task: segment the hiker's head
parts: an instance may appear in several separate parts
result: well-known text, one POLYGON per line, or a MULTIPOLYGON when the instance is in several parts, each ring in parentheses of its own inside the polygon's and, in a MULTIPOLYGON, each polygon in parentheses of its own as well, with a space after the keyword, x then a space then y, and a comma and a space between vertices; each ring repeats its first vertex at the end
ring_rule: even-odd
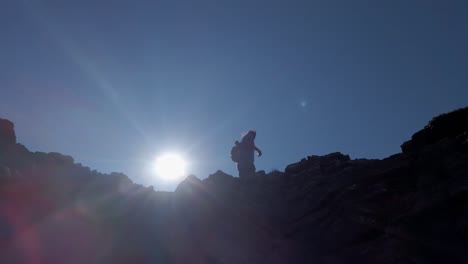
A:
POLYGON ((255 139, 256 135, 256 131, 252 130, 249 131, 243 135, 242 140, 243 141, 253 141, 255 139))

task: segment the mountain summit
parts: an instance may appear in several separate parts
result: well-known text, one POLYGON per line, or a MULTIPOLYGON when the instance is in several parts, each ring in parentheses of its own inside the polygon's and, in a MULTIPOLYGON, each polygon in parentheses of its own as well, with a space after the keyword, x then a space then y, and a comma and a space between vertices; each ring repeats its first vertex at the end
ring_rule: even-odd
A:
POLYGON ((309 156, 296 163, 287 166, 284 171, 258 172, 254 177, 242 180, 219 171, 202 180, 194 176, 187 177, 174 192, 158 192, 134 183, 122 173, 102 174, 75 162, 72 157, 56 153, 31 152, 16 141, 13 122, 0 118, 0 258, 3 263, 321 263, 468 263, 468 107, 433 118, 427 126, 402 145, 402 152, 382 160, 354 159, 340 153, 333 153, 323 156, 309 156))

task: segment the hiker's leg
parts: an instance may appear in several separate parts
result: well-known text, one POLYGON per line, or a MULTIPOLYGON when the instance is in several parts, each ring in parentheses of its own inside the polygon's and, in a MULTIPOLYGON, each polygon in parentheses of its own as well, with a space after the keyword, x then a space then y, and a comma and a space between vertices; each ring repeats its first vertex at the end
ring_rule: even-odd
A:
POLYGON ((245 164, 241 163, 238 163, 237 166, 237 168, 239 172, 239 178, 244 178, 248 176, 248 170, 246 168, 245 164))
POLYGON ((255 166, 253 162, 245 163, 241 163, 243 162, 239 163, 238 162, 237 166, 239 173, 239 177, 242 178, 249 178, 254 176, 256 171, 256 170, 255 166))
POLYGON ((250 164, 249 165, 248 172, 249 176, 253 177, 254 175, 255 177, 256 168, 253 162, 250 164))
POLYGON ((252 162, 248 162, 250 163, 243 164, 242 169, 242 176, 245 177, 250 178, 254 177, 256 169, 253 163, 252 162))

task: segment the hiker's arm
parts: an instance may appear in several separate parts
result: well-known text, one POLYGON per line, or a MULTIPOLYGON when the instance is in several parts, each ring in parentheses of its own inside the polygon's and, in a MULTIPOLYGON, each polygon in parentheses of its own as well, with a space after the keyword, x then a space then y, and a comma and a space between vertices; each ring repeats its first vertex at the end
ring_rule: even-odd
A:
POLYGON ((259 148, 255 146, 255 151, 259 152, 258 153, 258 156, 262 156, 262 152, 259 148))

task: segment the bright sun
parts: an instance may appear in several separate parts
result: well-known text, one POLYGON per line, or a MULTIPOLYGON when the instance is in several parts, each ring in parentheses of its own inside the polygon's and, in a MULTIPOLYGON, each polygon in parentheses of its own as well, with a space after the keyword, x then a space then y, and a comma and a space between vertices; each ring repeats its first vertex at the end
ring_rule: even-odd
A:
POLYGON ((156 174, 163 179, 170 180, 176 180, 181 178, 185 176, 186 172, 186 163, 182 156, 177 154, 172 153, 168 153, 160 156, 156 159, 155 168, 156 174))

